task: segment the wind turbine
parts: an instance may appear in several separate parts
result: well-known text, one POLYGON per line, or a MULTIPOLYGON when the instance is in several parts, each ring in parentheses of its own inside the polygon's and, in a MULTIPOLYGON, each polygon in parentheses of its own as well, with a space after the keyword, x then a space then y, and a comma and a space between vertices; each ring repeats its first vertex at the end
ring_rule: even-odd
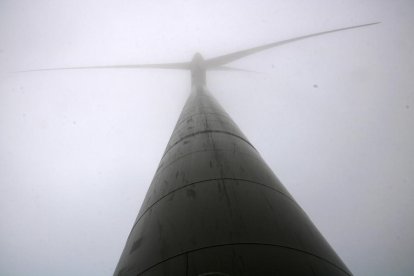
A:
POLYGON ((351 273, 322 236, 304 212, 262 159, 257 151, 206 88, 206 70, 244 70, 227 67, 226 64, 256 53, 272 48, 305 39, 341 31, 370 26, 379 23, 371 23, 305 35, 256 47, 205 60, 198 52, 190 62, 159 64, 141 64, 61 68, 30 70, 35 71, 76 69, 137 68, 154 68, 187 70, 191 72, 192 89, 167 146, 153 180, 130 233, 114 274, 118 276, 131 275, 137 276, 170 275, 212 276, 257 275, 351 275, 351 273))

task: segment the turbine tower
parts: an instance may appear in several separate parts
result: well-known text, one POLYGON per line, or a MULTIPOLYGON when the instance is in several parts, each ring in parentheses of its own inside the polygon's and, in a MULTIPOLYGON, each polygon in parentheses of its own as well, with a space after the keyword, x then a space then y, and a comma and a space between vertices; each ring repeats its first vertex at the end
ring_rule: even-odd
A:
POLYGON ((377 24, 372 23, 317 33, 277 42, 205 60, 199 53, 195 54, 191 62, 163 64, 100 66, 45 69, 40 70, 103 68, 157 68, 190 70, 192 78, 191 93, 182 111, 128 238, 114 275, 119 276, 149 276, 162 275, 187 276, 286 275, 352 275, 347 268, 300 207, 266 164, 258 152, 208 90, 206 84, 206 70, 237 70, 224 65, 241 58, 274 47, 308 38, 335 32, 377 24))

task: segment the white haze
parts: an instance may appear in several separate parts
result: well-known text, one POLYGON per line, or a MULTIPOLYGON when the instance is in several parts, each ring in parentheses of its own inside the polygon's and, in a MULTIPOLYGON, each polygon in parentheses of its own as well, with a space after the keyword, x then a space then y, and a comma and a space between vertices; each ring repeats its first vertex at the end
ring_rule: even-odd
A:
POLYGON ((261 72, 257 73, 215 72, 208 75, 209 88, 230 114, 349 268, 356 275, 414 275, 414 269, 414 95, 414 2, 377 0, 259 1, 93 1, 1 0, 0 9, 0 275, 11 276, 42 275, 111 275, 117 263, 128 234, 189 91, 189 75, 185 72, 153 70, 75 70, 26 73, 9 73, 20 70, 72 66, 187 61, 199 50, 206 58, 266 43, 324 30, 380 21, 379 25, 336 33, 287 45, 236 62, 231 66, 261 72))

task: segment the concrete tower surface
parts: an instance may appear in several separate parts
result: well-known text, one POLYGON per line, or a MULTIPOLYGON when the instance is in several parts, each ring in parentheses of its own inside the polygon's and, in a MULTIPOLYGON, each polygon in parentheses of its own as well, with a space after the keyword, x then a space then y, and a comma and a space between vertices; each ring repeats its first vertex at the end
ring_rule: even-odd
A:
POLYGON ((114 275, 140 275, 144 276, 163 275, 311 275, 350 275, 349 271, 263 160, 257 151, 206 88, 193 86, 193 90, 181 114, 131 232, 114 275))

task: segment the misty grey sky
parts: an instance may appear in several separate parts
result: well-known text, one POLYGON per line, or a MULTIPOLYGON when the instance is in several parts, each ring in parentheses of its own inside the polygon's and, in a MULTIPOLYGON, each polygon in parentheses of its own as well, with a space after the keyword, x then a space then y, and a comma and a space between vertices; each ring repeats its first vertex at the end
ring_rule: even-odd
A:
POLYGON ((227 1, 93 1, 49 1, 1 0, 0 8, 0 274, 5 276, 42 275, 112 275, 131 227, 183 105, 190 91, 189 75, 185 72, 154 70, 78 70, 11 74, 12 71, 53 67, 189 61, 197 50, 207 58, 258 45, 319 31, 379 21, 379 25, 327 35, 287 45, 235 62, 232 66, 262 73, 211 72, 208 76, 209 88, 239 126, 353 273, 357 275, 414 275, 414 128, 414 1, 404 0, 227 1))

